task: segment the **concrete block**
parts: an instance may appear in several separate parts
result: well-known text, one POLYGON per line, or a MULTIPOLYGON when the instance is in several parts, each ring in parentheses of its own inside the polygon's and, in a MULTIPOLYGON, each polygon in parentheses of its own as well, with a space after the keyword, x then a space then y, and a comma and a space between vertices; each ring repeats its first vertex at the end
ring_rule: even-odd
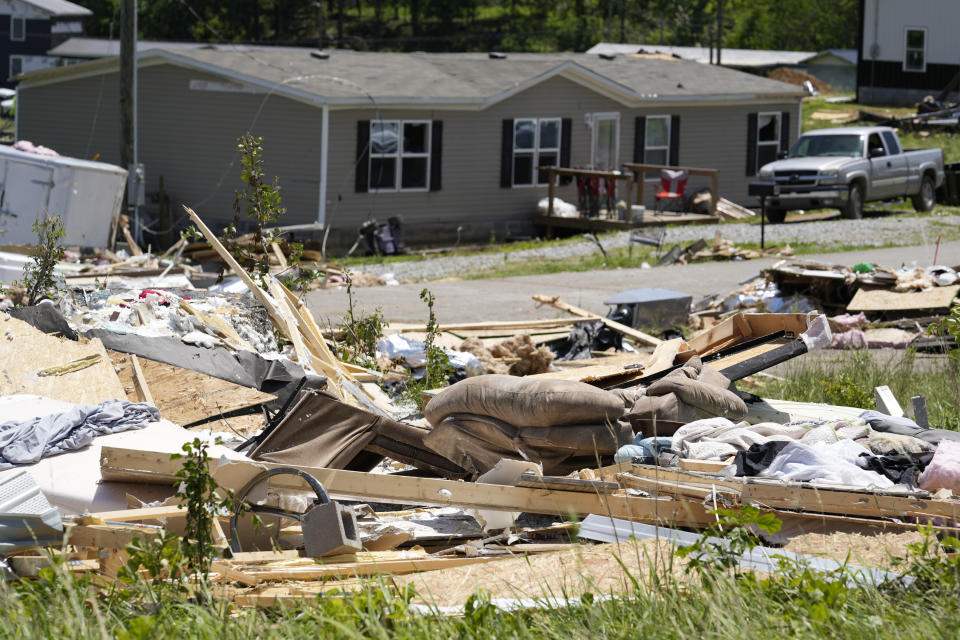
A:
POLYGON ((354 553, 362 550, 357 521, 353 509, 335 502, 316 505, 302 516, 301 526, 304 539, 306 556, 313 557, 354 553))

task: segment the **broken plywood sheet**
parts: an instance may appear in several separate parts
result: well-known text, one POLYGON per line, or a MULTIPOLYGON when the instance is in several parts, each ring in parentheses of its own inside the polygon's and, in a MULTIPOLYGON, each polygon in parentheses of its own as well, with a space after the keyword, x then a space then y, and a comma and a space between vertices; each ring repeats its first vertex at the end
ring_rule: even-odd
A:
POLYGON ((934 309, 946 309, 950 307, 953 300, 960 291, 960 285, 952 285, 943 287, 935 287, 926 291, 910 292, 901 292, 885 289, 867 290, 859 289, 847 307, 848 312, 908 311, 934 309))
POLYGON ((86 404, 96 404, 112 398, 126 399, 127 395, 100 341, 96 339, 83 343, 45 334, 27 323, 3 314, 0 318, 0 395, 34 394, 66 402, 86 404), (40 376, 36 374, 47 369, 52 374, 40 376))
MULTIPOLYGON (((219 417, 232 411, 262 404, 277 399, 273 395, 239 385, 194 371, 144 358, 139 358, 147 386, 154 397, 163 418, 182 425, 189 425, 219 417)), ((125 388, 134 393, 134 370, 130 355, 110 350, 109 354, 118 369, 118 374, 125 388)))

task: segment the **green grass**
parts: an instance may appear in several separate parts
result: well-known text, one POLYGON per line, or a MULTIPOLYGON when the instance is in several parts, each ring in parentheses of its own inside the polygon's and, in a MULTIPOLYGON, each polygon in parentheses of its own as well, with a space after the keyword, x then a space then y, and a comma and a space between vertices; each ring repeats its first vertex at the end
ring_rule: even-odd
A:
POLYGON ((911 397, 922 395, 926 397, 930 427, 960 430, 960 360, 939 356, 923 356, 908 349, 894 354, 891 359, 868 350, 833 352, 805 356, 796 360, 782 381, 756 376, 754 384, 738 384, 742 389, 765 397, 794 401, 815 402, 869 409, 875 407, 873 388, 884 385, 889 387, 907 414, 912 416, 911 397))
MULTIPOLYGON (((85 579, 77 580, 48 568, 40 579, 0 584, 0 638, 177 638, 183 640, 198 638, 405 638, 431 640, 435 638, 522 638, 541 639, 594 638, 803 638, 952 637, 960 622, 957 562, 917 552, 903 569, 918 579, 909 588, 890 585, 877 587, 827 579, 800 566, 785 567, 769 578, 748 575, 737 577, 718 569, 701 569, 687 577, 675 578, 668 572, 621 576, 628 594, 587 593, 578 605, 504 612, 494 607, 482 593, 471 598, 460 616, 417 613, 410 606, 414 593, 393 588, 385 578, 378 586, 347 594, 333 592, 301 604, 257 609, 238 609, 201 590, 196 596, 168 585, 148 582, 99 594, 85 579)), ((643 553, 627 547, 620 548, 627 553, 643 553)))
MULTIPOLYGON (((812 115, 817 112, 832 111, 846 112, 862 110, 893 117, 900 117, 914 113, 915 109, 911 107, 886 107, 848 103, 836 104, 827 102, 825 97, 811 97, 803 99, 802 114, 803 131, 841 126, 855 126, 859 124, 870 124, 854 122, 848 124, 834 123, 828 120, 816 119, 812 115)), ((907 149, 940 147, 943 151, 944 159, 947 163, 960 161, 960 135, 946 132, 940 127, 921 128, 914 130, 900 130, 899 134, 903 147, 907 149)))

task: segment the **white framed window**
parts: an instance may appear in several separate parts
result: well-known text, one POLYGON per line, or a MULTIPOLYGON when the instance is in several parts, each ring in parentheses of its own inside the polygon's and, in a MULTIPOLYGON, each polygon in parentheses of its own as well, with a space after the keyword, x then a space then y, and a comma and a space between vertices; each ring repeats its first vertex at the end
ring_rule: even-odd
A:
POLYGON ((431 120, 375 120, 370 122, 369 192, 386 191, 425 191, 429 189, 431 136, 431 120))
POLYGON ((644 164, 669 165, 669 157, 671 130, 671 115, 652 115, 645 118, 644 149, 644 164))
POLYGON ((10 29, 10 39, 13 41, 25 41, 26 20, 22 17, 11 16, 10 29))
POLYGON ((760 112, 757 116, 757 145, 756 154, 757 168, 761 167, 768 163, 776 161, 779 151, 781 136, 781 112, 760 112))
POLYGON ((562 127, 560 118, 516 118, 514 122, 512 179, 512 186, 532 186, 548 184, 548 175, 536 169, 541 166, 559 166, 562 127))
POLYGON ((20 75, 23 71, 23 63, 24 59, 23 56, 17 55, 9 55, 9 72, 8 79, 20 75))
POLYGON ((920 72, 924 72, 926 67, 926 28, 920 27, 907 27, 905 30, 905 49, 903 65, 903 71, 920 72))

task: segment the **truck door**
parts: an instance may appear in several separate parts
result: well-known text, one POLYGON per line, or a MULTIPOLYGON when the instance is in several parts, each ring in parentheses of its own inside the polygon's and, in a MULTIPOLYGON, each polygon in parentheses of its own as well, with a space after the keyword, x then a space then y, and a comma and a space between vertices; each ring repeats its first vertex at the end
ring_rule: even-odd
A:
POLYGON ((870 167, 871 179, 866 197, 870 200, 880 200, 894 197, 895 191, 895 184, 893 164, 879 133, 873 133, 868 136, 867 149, 867 156, 870 167))
POLYGON ((906 195, 909 191, 909 186, 910 171, 907 158, 903 153, 896 135, 891 131, 883 131, 881 135, 884 142, 888 155, 888 160, 891 166, 892 190, 892 197, 900 197, 906 195))
POLYGON ((21 162, 8 161, 4 183, 0 187, 0 218, 3 222, 4 233, 2 237, 4 244, 35 244, 37 240, 31 226, 45 214, 55 215, 60 212, 48 212, 50 194, 53 184, 53 171, 50 167, 21 162))

